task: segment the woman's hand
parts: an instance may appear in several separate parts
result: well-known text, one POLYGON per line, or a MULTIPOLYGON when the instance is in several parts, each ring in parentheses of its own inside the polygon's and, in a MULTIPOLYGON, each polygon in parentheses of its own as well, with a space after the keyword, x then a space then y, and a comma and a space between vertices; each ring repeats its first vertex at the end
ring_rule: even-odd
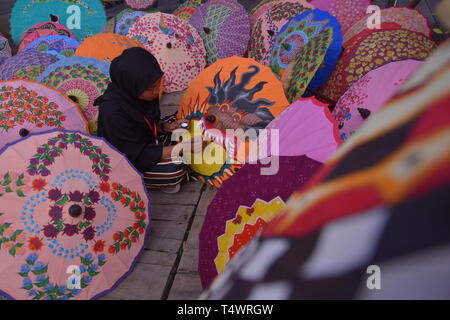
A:
POLYGON ((180 128, 181 128, 183 123, 188 123, 188 121, 184 119, 180 119, 169 123, 170 122, 163 122, 162 124, 162 128, 164 132, 172 132, 180 128))

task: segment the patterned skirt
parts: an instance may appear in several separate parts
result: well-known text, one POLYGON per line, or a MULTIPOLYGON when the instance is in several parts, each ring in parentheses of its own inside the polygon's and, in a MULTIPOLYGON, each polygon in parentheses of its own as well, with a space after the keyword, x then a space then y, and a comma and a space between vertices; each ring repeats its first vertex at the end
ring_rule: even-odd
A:
POLYGON ((181 183, 188 178, 188 174, 187 167, 184 163, 175 162, 170 159, 162 161, 155 165, 151 167, 148 171, 144 172, 144 181, 147 188, 158 188, 174 186, 181 183))

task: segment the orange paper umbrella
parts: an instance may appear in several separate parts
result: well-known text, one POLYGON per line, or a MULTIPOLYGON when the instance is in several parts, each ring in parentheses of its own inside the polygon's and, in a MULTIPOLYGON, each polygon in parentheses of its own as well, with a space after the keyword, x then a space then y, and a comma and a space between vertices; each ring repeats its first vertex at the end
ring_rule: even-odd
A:
POLYGON ((95 58, 102 61, 109 63, 115 58, 120 55, 121 55, 123 51, 129 48, 136 47, 144 47, 139 41, 129 38, 125 36, 111 33, 105 33, 103 34, 99 34, 85 39, 82 43, 77 49, 75 56, 79 56, 95 58))
POLYGON ((207 147, 203 154, 203 162, 191 164, 191 167, 200 179, 218 187, 225 180, 233 174, 238 167, 242 165, 242 161, 237 161, 237 164, 228 164, 224 162, 235 154, 229 150, 239 151, 234 139, 230 143, 229 136, 222 134, 214 135, 210 129, 223 133, 228 129, 241 129, 246 131, 251 128, 262 129, 286 108, 289 104, 284 94, 282 85, 269 68, 262 65, 251 59, 239 57, 232 57, 219 60, 201 72, 191 85, 182 100, 178 117, 191 120, 191 129, 195 135, 203 134, 226 151, 222 163, 209 164, 207 147), (200 128, 199 133, 195 132, 195 128, 200 128))

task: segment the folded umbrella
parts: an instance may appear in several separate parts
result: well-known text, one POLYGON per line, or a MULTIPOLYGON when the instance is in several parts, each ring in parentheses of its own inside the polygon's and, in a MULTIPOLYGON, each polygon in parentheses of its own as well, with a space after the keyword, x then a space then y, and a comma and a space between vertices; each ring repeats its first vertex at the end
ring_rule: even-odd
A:
POLYGON ((194 26, 203 39, 207 54, 207 63, 210 64, 217 60, 233 56, 243 56, 247 49, 250 37, 250 26, 247 12, 244 7, 235 0, 211 0, 201 6, 193 15, 190 20, 190 24, 194 26))
POLYGON ((7 144, 20 139, 30 134, 46 131, 53 129, 66 129, 87 132, 88 128, 87 122, 77 105, 58 91, 43 84, 31 81, 21 80, 0 82, 0 148, 2 148, 7 144))
POLYGON ((72 38, 66 36, 58 35, 52 35, 48 36, 45 36, 35 40, 26 47, 24 48, 23 52, 39 52, 44 53, 51 54, 55 56, 59 59, 66 58, 70 57, 74 55, 76 50, 79 45, 79 42, 72 38))
POLYGON ((249 242, 285 207, 285 203, 294 191, 302 187, 321 166, 321 163, 303 156, 279 158, 279 171, 273 175, 264 175, 260 172, 264 166, 259 164, 247 164, 238 172, 223 184, 209 206, 199 237, 200 241, 199 256, 199 273, 203 288, 207 288, 216 276, 221 273, 228 262, 249 242))
POLYGON ((31 80, 35 80, 39 77, 42 72, 44 72, 49 65, 58 61, 58 58, 53 55, 45 53, 35 52, 22 52, 18 54, 7 59, 0 67, 0 81, 5 81, 19 79, 31 80))
POLYGON ((356 82, 345 92, 336 105, 333 111, 333 117, 338 123, 341 141, 345 141, 358 130, 358 129, 366 120, 380 109, 384 103, 388 101, 410 76, 421 66, 423 62, 415 60, 405 60, 390 63, 371 71, 356 82))
POLYGON ((131 26, 127 35, 128 37, 133 38, 141 42, 149 52, 153 54, 157 59, 164 73, 164 88, 166 92, 180 91, 186 89, 190 83, 199 73, 204 68, 206 63, 205 58, 206 54, 204 45, 202 39, 193 26, 186 21, 173 15, 162 13, 152 13, 144 16, 131 26))
POLYGON ((0 295, 12 299, 56 300, 63 299, 93 299, 109 292, 133 269, 138 255, 143 250, 145 235, 149 226, 149 199, 142 177, 124 156, 102 139, 74 131, 52 131, 31 136, 11 145, 1 153, 0 220, 0 259, 3 279, 0 283, 0 295))
POLYGON ((109 65, 94 58, 78 57, 73 57, 61 60, 49 66, 48 68, 37 80, 60 91, 78 104, 89 123, 89 129, 92 134, 96 133, 97 129, 98 111, 98 107, 93 105, 95 100, 105 92, 110 81, 109 74, 109 65))

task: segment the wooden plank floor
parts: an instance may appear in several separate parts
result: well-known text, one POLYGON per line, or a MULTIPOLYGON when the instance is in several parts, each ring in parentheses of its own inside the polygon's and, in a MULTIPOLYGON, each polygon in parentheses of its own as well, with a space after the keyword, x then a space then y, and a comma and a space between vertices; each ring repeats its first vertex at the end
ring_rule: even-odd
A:
MULTIPOLYGON (((151 205, 151 215, 152 221, 146 248, 138 260, 135 269, 110 293, 100 299, 119 300, 143 300, 166 299, 197 299, 202 291, 197 270, 198 260, 198 237, 208 205, 214 197, 216 190, 199 182, 187 182, 182 185, 181 191, 177 194, 165 194, 159 191, 150 191, 151 205)), ((183 92, 165 95, 161 103, 161 111, 163 116, 174 113, 178 108, 183 92)))

